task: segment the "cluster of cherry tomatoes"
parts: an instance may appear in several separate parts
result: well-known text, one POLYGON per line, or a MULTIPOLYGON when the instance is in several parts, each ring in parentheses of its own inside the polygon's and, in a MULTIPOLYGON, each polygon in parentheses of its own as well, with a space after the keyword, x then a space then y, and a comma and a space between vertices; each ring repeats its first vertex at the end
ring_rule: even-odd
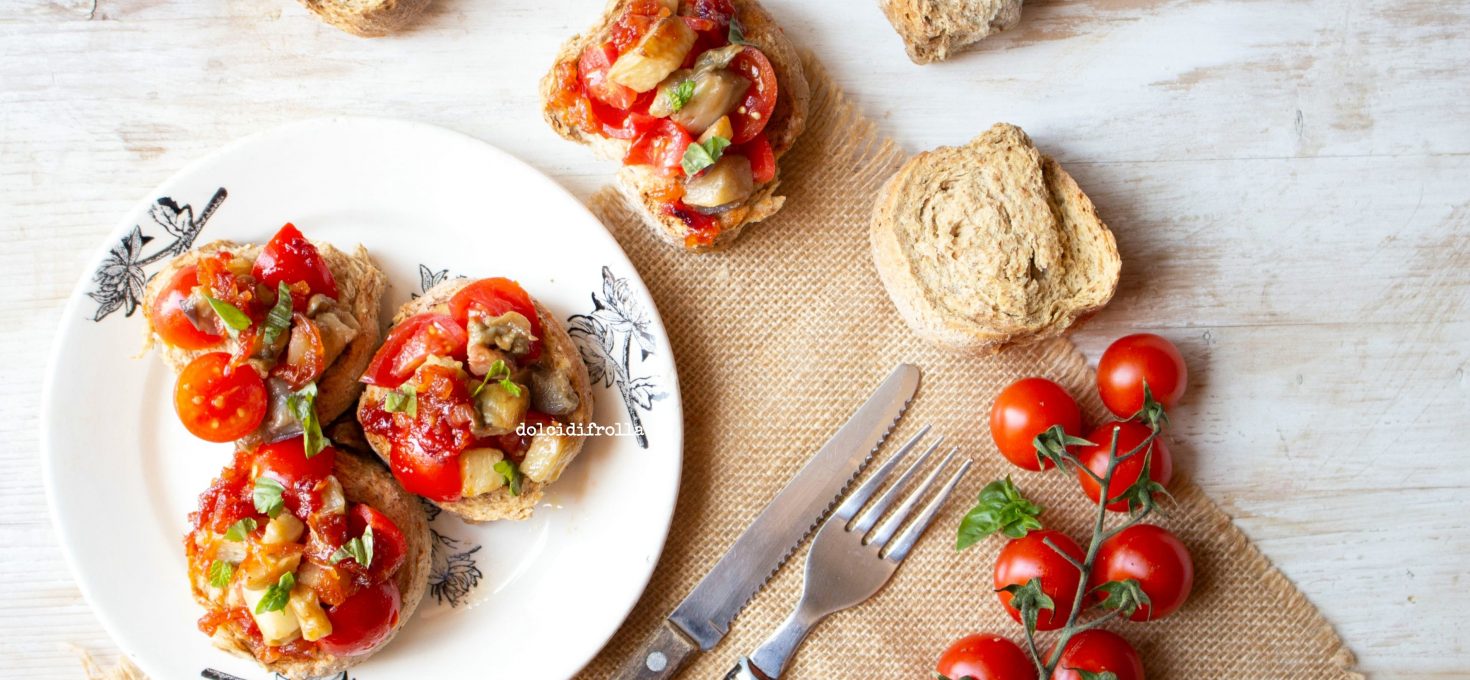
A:
POLYGON ((1176 346, 1158 335, 1138 334, 1118 339, 1105 352, 1098 366, 1098 391, 1105 406, 1119 419, 1096 426, 1083 440, 1081 411, 1073 397, 1059 385, 1043 378, 1025 378, 1005 388, 993 403, 990 431, 1000 452, 1015 465, 1030 472, 1052 469, 1059 460, 1075 474, 1084 492, 1095 503, 1105 503, 1108 511, 1132 514, 1132 520, 1116 531, 1097 530, 1087 550, 1063 532, 1044 528, 1033 515, 1041 509, 1025 500, 1008 480, 990 485, 997 490, 989 502, 987 520, 1003 514, 1012 526, 1003 532, 1012 537, 1000 552, 994 569, 994 587, 1002 605, 1015 620, 1029 626, 1027 632, 1061 630, 1065 646, 1054 660, 1055 648, 1030 655, 1009 638, 985 634, 972 635, 956 641, 938 660, 937 674, 951 680, 1027 680, 1047 677, 1070 680, 1141 680, 1144 676, 1140 656, 1122 636, 1097 628, 1084 628, 1073 607, 1124 608, 1112 615, 1148 622, 1168 617, 1183 605, 1193 586, 1193 563, 1187 548, 1163 527, 1138 522, 1146 512, 1139 512, 1172 479, 1172 457, 1157 432, 1187 387, 1187 369, 1176 346), (1015 598, 1047 602, 1050 607, 1032 608, 1034 622, 1025 621, 1015 598), (1133 600, 1121 605, 1112 597, 1114 590, 1131 590, 1133 600), (1104 500, 1101 481, 1106 479, 1108 488, 1104 500))

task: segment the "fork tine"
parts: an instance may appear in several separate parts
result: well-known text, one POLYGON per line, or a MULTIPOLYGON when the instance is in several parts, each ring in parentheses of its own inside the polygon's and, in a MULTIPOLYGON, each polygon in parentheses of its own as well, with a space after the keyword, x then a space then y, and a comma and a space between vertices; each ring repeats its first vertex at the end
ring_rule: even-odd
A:
MULTIPOLYGON (((952 448, 941 462, 927 475, 919 486, 903 499, 899 506, 877 529, 866 543, 881 548, 886 545, 899 530, 934 483, 941 471, 948 466, 957 454, 957 449, 952 448)), ((896 483, 891 492, 896 492, 899 488, 896 483)))
POLYGON ((906 442, 866 481, 846 498, 834 513, 833 518, 845 524, 862 508, 897 465, 931 429, 931 424, 926 424, 906 442))
POLYGON ((870 507, 866 508, 849 529, 853 533, 859 536, 865 536, 896 501, 899 495, 942 443, 942 437, 928 446, 921 455, 916 458, 878 498, 870 507))
POLYGON ((904 560, 918 540, 934 521, 939 511, 952 493, 961 479, 969 470, 973 461, 966 458, 946 484, 925 507, 918 518, 896 540, 883 557, 896 563, 904 560))

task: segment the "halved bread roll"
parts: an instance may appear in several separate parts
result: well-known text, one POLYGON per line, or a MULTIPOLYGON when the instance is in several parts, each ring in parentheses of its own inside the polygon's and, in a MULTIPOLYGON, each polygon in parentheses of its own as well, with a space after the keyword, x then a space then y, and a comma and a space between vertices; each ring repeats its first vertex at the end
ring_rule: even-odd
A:
MULTIPOLYGON (((590 423, 594 405, 589 376, 578 349, 560 322, 541 303, 531 300, 542 331, 540 357, 524 364, 512 359, 507 379, 513 379, 525 393, 519 422, 538 406, 566 412, 550 414, 557 423, 582 431, 590 423), (553 383, 564 393, 553 400, 536 390, 553 383), (550 377, 545 381, 525 377, 533 373, 550 377)), ((472 484, 450 501, 426 495, 426 500, 470 522, 529 519, 548 484, 554 482, 581 450, 585 437, 578 434, 537 434, 517 466, 519 489, 514 491, 508 482, 483 492, 484 484, 472 484)), ((383 417, 385 402, 394 390, 370 384, 360 398, 357 415, 367 442, 378 455, 392 467, 395 441, 370 424, 383 417)), ((395 326, 423 313, 445 313, 456 294, 479 281, 462 279, 443 282, 403 306, 394 317, 395 326)), ((484 382, 485 374, 477 371, 473 355, 464 362, 440 356, 429 360, 457 371, 468 386, 484 382)), ((495 462, 511 458, 511 452, 475 446, 483 452, 494 451, 495 462)), ((490 391, 503 389, 493 382, 483 389, 490 391)), ((452 454, 461 459, 469 449, 452 454)), ((391 414, 403 420, 403 413, 391 414)), ((422 396, 416 404, 424 404, 422 396)))
POLYGON ((1054 160, 1041 154, 1021 129, 1002 122, 962 147, 944 147, 912 157, 882 188, 871 219, 870 238, 876 269, 899 313, 918 335, 939 345, 962 350, 986 352, 1060 335, 1107 303, 1116 290, 1121 262, 1113 236, 1078 185, 1054 160))

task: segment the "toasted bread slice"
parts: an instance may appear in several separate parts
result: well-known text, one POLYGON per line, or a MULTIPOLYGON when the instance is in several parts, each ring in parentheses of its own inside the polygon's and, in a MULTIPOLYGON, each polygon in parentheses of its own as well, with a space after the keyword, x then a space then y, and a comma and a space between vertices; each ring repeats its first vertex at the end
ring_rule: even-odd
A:
MULTIPOLYGON (((618 173, 618 187, 638 210, 651 229, 670 245, 696 251, 719 249, 733 241, 747 225, 767 218, 779 211, 786 197, 775 194, 780 182, 780 159, 791 147, 806 126, 810 94, 797 51, 775 20, 756 0, 732 0, 746 42, 760 49, 767 57, 776 73, 778 86, 777 102, 765 132, 778 162, 775 179, 757 187, 753 194, 735 206, 719 214, 720 228, 712 243, 691 245, 686 239, 692 232, 682 219, 664 213, 656 197, 667 194, 669 185, 680 180, 665 178, 647 166, 623 166, 618 173)), ((560 49, 553 67, 540 82, 544 116, 553 129, 564 138, 590 146, 599 157, 621 161, 627 153, 632 141, 608 138, 582 129, 567 110, 555 104, 558 87, 558 70, 565 65, 575 67, 582 52, 587 46, 605 41, 608 31, 633 0, 610 0, 599 22, 588 32, 571 37, 560 49)))
POLYGON ((925 64, 945 59, 972 44, 992 34, 1015 26, 1020 20, 1022 0, 879 0, 882 10, 903 40, 907 54, 915 64, 925 64))
MULTIPOLYGON (((334 675, 360 663, 387 645, 411 617, 426 591, 431 565, 431 536, 425 510, 417 497, 404 491, 386 468, 368 456, 339 448, 336 453, 334 474, 342 486, 344 498, 353 503, 366 503, 389 517, 404 536, 407 549, 404 562, 392 579, 400 591, 400 610, 398 622, 386 638, 369 652, 348 657, 334 656, 323 651, 309 659, 289 658, 264 663, 251 654, 244 638, 227 627, 221 627, 214 640, 216 645, 234 654, 257 661, 269 671, 292 680, 306 680, 334 675)), ((194 593, 196 601, 207 608, 211 606, 209 598, 196 587, 194 593)))
MULTIPOLYGON (((359 332, 317 380, 318 395, 315 406, 322 422, 327 422, 348 411, 356 401, 362 387, 358 380, 370 360, 379 342, 379 306, 386 278, 360 244, 350 256, 327 243, 312 241, 326 263, 338 286, 338 301, 356 320, 359 332)), ((198 247, 174 258, 150 280, 145 290, 144 309, 152 309, 154 301, 178 271, 220 251, 227 251, 237 256, 254 260, 263 249, 261 245, 216 241, 198 247)), ((148 318, 148 345, 158 348, 165 362, 177 373, 199 356, 216 350, 185 350, 170 346, 161 340, 148 318)))
MULTIPOLYGON (((590 423, 594 405, 590 379, 578 349, 561 323, 540 303, 533 300, 544 334, 541 361, 565 370, 578 397, 578 406, 562 420, 584 429, 590 423)), ((522 520, 529 518, 544 493, 545 485, 526 478, 521 481, 520 495, 512 495, 506 486, 488 493, 451 502, 429 501, 441 508, 471 522, 485 522, 505 519, 522 520)), ((442 282, 403 306, 393 318, 394 324, 448 302, 457 292, 475 280, 469 278, 442 282)), ((361 396, 358 407, 359 422, 367 406, 381 403, 386 391, 382 387, 368 386, 361 396)), ((386 438, 364 431, 364 438, 383 461, 390 461, 392 445, 386 438)), ((569 459, 580 453, 584 438, 576 437, 569 459)))
POLYGON ((432 0, 300 0, 301 4, 328 23, 344 31, 362 37, 381 37, 402 29, 416 19, 432 0))
POLYGON ((869 238, 877 271, 900 314, 918 335, 940 345, 963 350, 986 352, 1059 335, 1106 304, 1116 289, 1121 263, 1112 233, 1098 216, 1090 200, 1054 160, 1041 154, 1019 127, 999 123, 963 147, 943 147, 911 158, 882 188, 872 216, 869 238))

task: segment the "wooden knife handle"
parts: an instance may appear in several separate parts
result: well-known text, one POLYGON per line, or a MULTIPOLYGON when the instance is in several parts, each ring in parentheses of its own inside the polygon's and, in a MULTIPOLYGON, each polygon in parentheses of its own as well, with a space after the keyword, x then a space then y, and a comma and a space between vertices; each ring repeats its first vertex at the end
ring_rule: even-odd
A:
POLYGON ((641 651, 626 664, 617 676, 617 680, 661 680, 675 677, 699 650, 698 646, 671 622, 665 619, 645 643, 641 651))

